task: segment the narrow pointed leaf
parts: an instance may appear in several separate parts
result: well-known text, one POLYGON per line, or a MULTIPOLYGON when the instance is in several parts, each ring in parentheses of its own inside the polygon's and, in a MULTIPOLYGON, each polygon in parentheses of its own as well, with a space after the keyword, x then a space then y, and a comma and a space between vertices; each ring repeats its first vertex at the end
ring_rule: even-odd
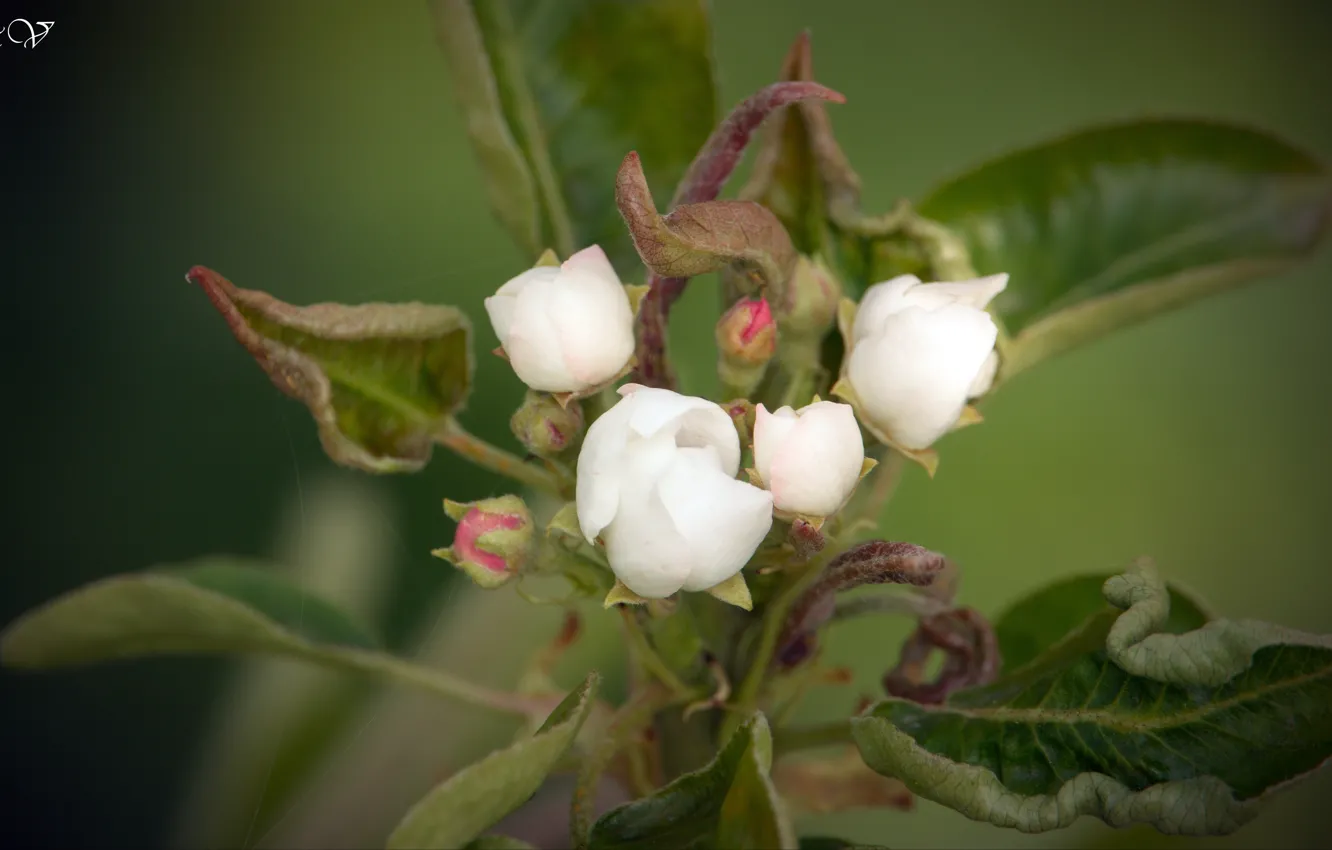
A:
POLYGON ((431 454, 432 437, 466 401, 472 374, 469 321, 456 308, 416 303, 345 305, 338 304, 290 305, 260 291, 241 289, 211 269, 195 266, 186 277, 204 291, 236 337, 281 391, 305 404, 315 418, 323 448, 334 462, 371 472, 412 472, 424 467, 431 454))
POLYGON ((867 765, 903 780, 914 793, 951 807, 975 819, 1034 833, 1067 826, 1081 815, 1093 815, 1118 828, 1144 822, 1166 833, 1218 834, 1231 832, 1252 818, 1267 797, 1322 765, 1332 753, 1332 639, 1251 621, 1214 620, 1180 636, 1160 631, 1169 620, 1170 593, 1149 564, 1141 563, 1104 584, 1105 599, 1123 612, 1094 615, 1083 627, 1047 653, 991 685, 954 694, 944 706, 925 706, 901 700, 885 700, 851 722, 853 736, 867 765))
MULTIPOLYGON (((345 671, 378 676, 454 698, 495 705, 499 696, 452 677, 379 652, 362 630, 330 604, 306 593, 273 573, 237 559, 208 559, 188 567, 116 576, 78 588, 31 611, 7 626, 0 638, 0 663, 16 669, 47 669, 133 658, 188 654, 264 654, 302 660, 345 671)), ((507 707, 522 712, 539 710, 543 697, 522 698, 514 696, 507 707)))
POLYGON ((594 824, 590 836, 590 850, 621 848, 640 850, 688 850, 692 848, 739 847, 794 848, 797 842, 769 776, 772 755, 771 734, 765 718, 757 714, 741 725, 712 762, 695 772, 685 774, 653 794, 611 810, 594 824))
POLYGON ((994 303, 1012 338, 1002 369, 1008 375, 1123 326, 1257 278, 1270 277, 1311 253, 1326 231, 1332 184, 1323 164, 1277 138, 1246 128, 1202 121, 1165 119, 1134 122, 1092 129, 1000 157, 940 186, 919 203, 919 213, 953 228, 965 241, 977 273, 1009 272, 1010 284, 994 303))
MULTIPOLYGON (((1113 610, 1103 596, 1102 587, 1111 574, 1093 574, 1072 577, 1050 584, 1015 602, 995 620, 995 631, 1004 669, 1011 672, 1028 663, 1081 627, 1090 618, 1113 610)), ((1201 601, 1190 592, 1170 582, 1170 615, 1160 631, 1177 634, 1200 628, 1212 618, 1201 601)))
POLYGON ((472 141, 485 173, 492 204, 500 219, 532 261, 548 246, 564 257, 593 242, 601 245, 623 277, 628 276, 637 263, 612 198, 616 165, 628 149, 640 150, 653 185, 661 189, 663 204, 716 123, 717 113, 708 4, 702 0, 644 0, 628 4, 612 0, 565 0, 542 4, 527 0, 432 0, 430 5, 472 141))
POLYGON ((474 840, 506 815, 527 801, 540 787, 549 773, 572 745, 593 704, 600 677, 594 672, 553 711, 536 733, 467 767, 434 788, 410 810, 388 839, 387 847, 420 849, 460 847, 474 840))

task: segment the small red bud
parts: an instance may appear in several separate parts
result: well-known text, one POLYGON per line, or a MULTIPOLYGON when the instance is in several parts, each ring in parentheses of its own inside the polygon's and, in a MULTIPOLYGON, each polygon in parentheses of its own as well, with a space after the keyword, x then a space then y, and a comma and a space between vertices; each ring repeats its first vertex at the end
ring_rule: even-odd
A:
POLYGON ((772 311, 766 299, 755 299, 741 299, 731 306, 721 318, 716 327, 716 338, 722 358, 740 365, 763 365, 775 355, 777 344, 777 330, 772 311))

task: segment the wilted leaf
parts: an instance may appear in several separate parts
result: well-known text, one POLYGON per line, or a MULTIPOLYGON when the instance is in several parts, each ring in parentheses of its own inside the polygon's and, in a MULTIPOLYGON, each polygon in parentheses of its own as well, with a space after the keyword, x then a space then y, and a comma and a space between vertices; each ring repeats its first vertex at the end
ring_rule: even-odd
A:
POLYGON ((858 809, 875 808, 912 809, 914 800, 910 792, 900 780, 880 775, 867 767, 853 748, 848 748, 845 753, 833 758, 783 758, 773 769, 772 776, 780 795, 794 809, 814 814, 829 814, 858 809))
POLYGON ((766 208, 754 202, 723 200, 680 205, 663 217, 657 211, 637 152, 630 152, 623 160, 615 185, 617 203, 642 261, 655 274, 667 278, 686 278, 707 273, 729 265, 750 276, 762 286, 781 286, 794 266, 796 255, 790 239, 780 221, 766 208))
POLYGON ((431 455, 432 437, 465 402, 471 383, 470 323, 456 308, 415 303, 347 305, 336 304, 290 305, 260 291, 240 289, 215 271, 196 265, 186 277, 205 292, 239 342, 246 347, 280 390, 307 405, 316 421, 324 449, 335 462, 371 472, 411 472, 423 467, 431 455))
MULTIPOLYGON (((1090 617, 1112 611, 1102 592, 1102 587, 1111 574, 1094 574, 1071 577, 1048 585, 1017 601, 995 620, 995 631, 1005 671, 1015 671, 1083 626, 1090 617)), ((1171 582, 1169 587, 1170 601, 1170 615, 1160 631, 1178 634, 1199 628, 1211 619, 1200 600, 1171 582)))
POLYGON ((628 149, 642 152, 652 183, 669 194, 715 125, 717 112, 708 8, 704 0, 562 0, 553 4, 525 0, 431 0, 437 35, 444 49, 472 139, 488 181, 492 207, 532 261, 548 246, 564 257, 593 242, 601 245, 621 274, 627 276, 637 263, 615 206, 613 192, 616 164, 628 149))
MULTIPOLYGON (((79 588, 28 612, 7 627, 0 638, 0 662, 11 668, 44 669, 139 657, 187 654, 269 654, 299 659, 349 671, 381 676, 455 698, 496 704, 498 695, 375 650, 372 642, 343 613, 270 573, 234 560, 209 560, 191 567, 110 577, 79 588)), ((522 713, 544 702, 540 697, 515 697, 507 708, 522 713)))
POLYGON ((591 850, 630 848, 637 850, 687 850, 693 848, 736 847, 795 848, 796 839, 769 777, 772 756, 771 733, 763 715, 755 715, 741 726, 711 763, 696 772, 685 774, 649 796, 620 806, 604 815, 592 828, 590 839, 591 850))
POLYGON ((1310 253, 1326 230, 1332 187, 1324 165, 1275 137, 1246 128, 1195 120, 1147 120, 1091 129, 998 158, 944 184, 919 203, 919 213, 953 228, 967 242, 973 267, 981 274, 1009 272, 1010 284, 994 303, 1012 337, 1001 372, 1010 377, 1028 366, 1128 324, 1259 277, 1274 275, 1310 253))
POLYGON ((900 777, 914 793, 953 808, 974 819, 1033 833, 1070 825, 1079 815, 1091 814, 1117 827, 1146 822, 1167 833, 1212 834, 1231 832, 1253 817, 1268 795, 1322 765, 1332 752, 1332 639, 1251 621, 1215 620, 1182 636, 1159 632, 1169 618, 1169 593, 1151 566, 1144 562, 1105 583, 1105 599, 1125 613, 1097 615, 1053 650, 990 686, 957 693, 943 706, 925 706, 901 700, 886 700, 851 722, 853 735, 867 763, 884 774, 900 777))
POLYGON ((388 839, 388 848, 454 848, 473 840, 527 800, 538 790, 548 774, 573 743, 593 704, 600 677, 594 672, 555 709, 536 733, 469 766, 434 788, 410 810, 388 839))

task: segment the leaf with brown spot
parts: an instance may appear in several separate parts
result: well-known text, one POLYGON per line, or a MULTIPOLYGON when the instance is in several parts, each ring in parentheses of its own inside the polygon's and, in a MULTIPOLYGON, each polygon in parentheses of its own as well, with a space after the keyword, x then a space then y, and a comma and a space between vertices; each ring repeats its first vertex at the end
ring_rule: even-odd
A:
POLYGON ((831 814, 864 808, 890 808, 909 812, 914 806, 914 797, 900 780, 880 775, 866 765, 854 748, 848 748, 842 755, 830 758, 785 758, 777 762, 772 771, 772 779, 779 793, 793 810, 811 814, 831 814))
POLYGON ((217 272, 197 265, 186 276, 204 291, 236 337, 281 391, 307 405, 316 421, 322 445, 330 458, 339 464, 371 472, 414 472, 422 468, 431 456, 432 439, 467 399, 472 373, 470 325, 465 315, 453 307, 417 303, 345 305, 328 303, 305 306, 289 305, 264 292, 238 288, 217 272))
POLYGON ((681 205, 664 217, 657 212, 637 152, 630 152, 623 160, 616 182, 616 200, 640 257, 653 273, 666 278, 686 278, 731 266, 748 275, 762 286, 778 286, 789 276, 796 259, 795 250, 782 224, 769 210, 753 202, 724 200, 681 205))

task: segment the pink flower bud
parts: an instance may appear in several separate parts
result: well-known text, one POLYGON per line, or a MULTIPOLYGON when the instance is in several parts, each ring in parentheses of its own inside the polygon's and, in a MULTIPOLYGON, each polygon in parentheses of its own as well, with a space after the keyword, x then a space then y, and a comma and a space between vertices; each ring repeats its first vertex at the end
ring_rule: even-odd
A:
POLYGON ((434 550, 432 554, 452 563, 468 574, 482 588, 496 588, 513 577, 526 563, 533 547, 533 522, 528 508, 519 496, 507 495, 470 503, 459 503, 445 499, 444 506, 446 515, 458 522, 453 545, 447 548, 434 550))
POLYGON ((723 315, 716 326, 716 339, 722 358, 740 365, 761 365, 767 363, 776 352, 777 332, 771 308, 765 299, 741 299, 733 304, 723 315))

